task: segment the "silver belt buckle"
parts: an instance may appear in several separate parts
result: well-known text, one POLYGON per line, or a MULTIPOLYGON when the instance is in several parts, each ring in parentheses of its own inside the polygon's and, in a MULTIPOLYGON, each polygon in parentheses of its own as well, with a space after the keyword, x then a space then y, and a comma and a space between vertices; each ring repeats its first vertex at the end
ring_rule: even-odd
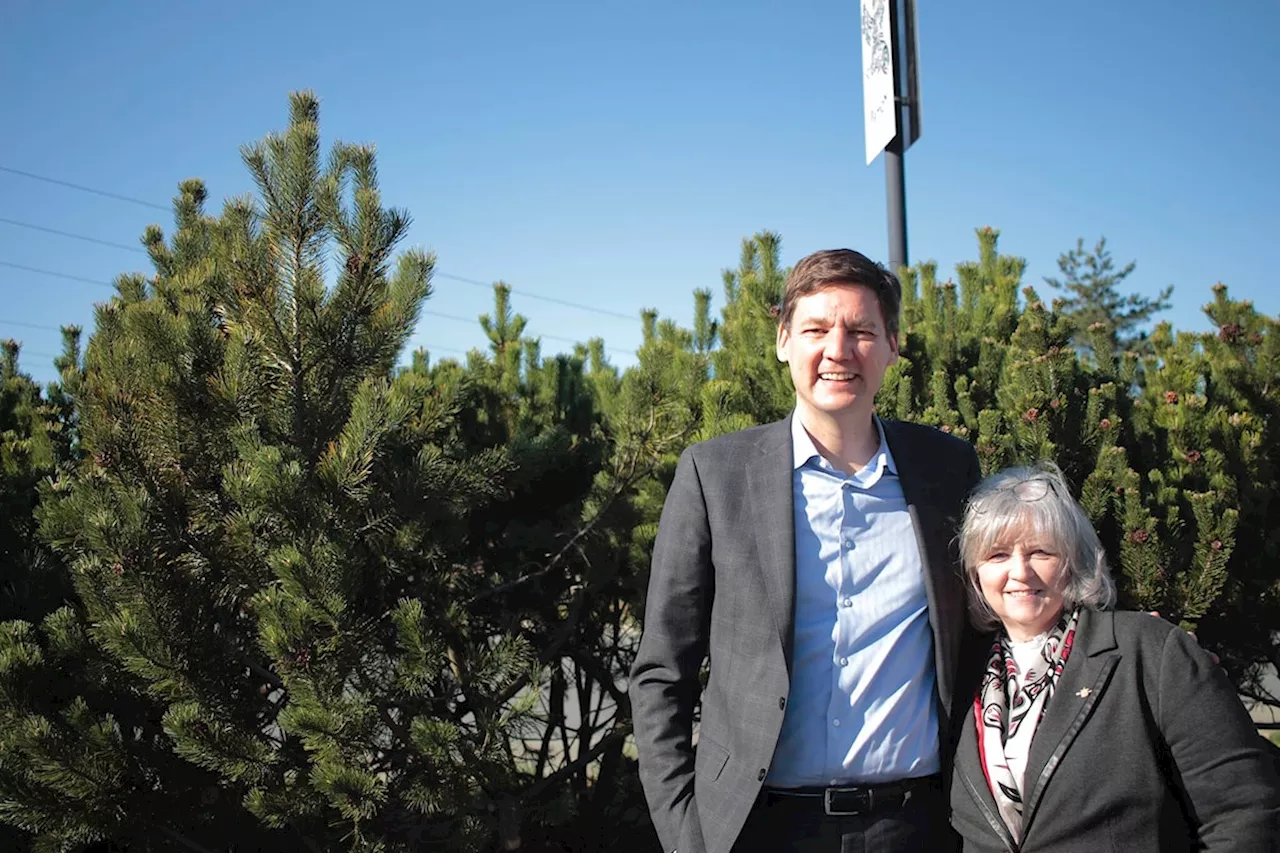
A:
POLYGON ((830 816, 853 816, 870 812, 873 808, 873 791, 867 788, 853 787, 825 789, 823 797, 825 813, 830 816))

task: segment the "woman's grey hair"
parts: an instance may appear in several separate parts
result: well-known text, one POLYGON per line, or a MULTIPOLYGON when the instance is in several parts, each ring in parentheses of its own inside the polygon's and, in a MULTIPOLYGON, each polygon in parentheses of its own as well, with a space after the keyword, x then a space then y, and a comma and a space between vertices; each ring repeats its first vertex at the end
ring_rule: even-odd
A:
POLYGON ((1081 507, 1073 498, 1061 471, 1053 463, 1041 463, 1035 466, 1007 468, 984 479, 975 489, 966 508, 959 538, 960 557, 969 585, 972 619, 983 630, 999 627, 1000 621, 982 594, 976 571, 993 547, 1031 532, 1045 536, 1065 564, 1064 611, 1079 606, 1097 610, 1111 609, 1116 599, 1116 590, 1107 564, 1105 551, 1092 525, 1081 507))

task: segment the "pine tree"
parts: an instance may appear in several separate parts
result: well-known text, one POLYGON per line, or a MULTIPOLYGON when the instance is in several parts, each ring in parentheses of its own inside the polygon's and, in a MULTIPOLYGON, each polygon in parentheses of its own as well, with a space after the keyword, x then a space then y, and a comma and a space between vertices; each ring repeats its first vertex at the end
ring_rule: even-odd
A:
MULTIPOLYGON (((465 366, 445 362, 435 367, 433 382, 470 388, 470 403, 461 414, 461 435, 474 452, 499 445, 524 462, 512 477, 509 496, 490 505, 473 523, 473 537, 484 545, 476 563, 486 569, 464 602, 466 626, 477 646, 504 636, 516 636, 534 650, 538 666, 507 690, 527 705, 521 721, 510 729, 507 780, 498 804, 498 835, 503 844, 537 845, 588 825, 616 831, 605 817, 615 803, 604 785, 616 775, 607 770, 608 756, 619 757, 628 729, 617 725, 620 696, 615 649, 622 620, 619 567, 606 529, 620 495, 599 482, 607 451, 602 419, 585 366, 588 349, 544 359, 539 340, 523 335, 528 320, 512 310, 510 288, 500 282, 495 287, 494 311, 479 318, 490 343, 489 353, 472 352, 465 366)), ((603 363, 603 343, 597 343, 593 373, 602 379, 616 374, 603 363)))
MULTIPOLYGON (((184 181, 175 200, 175 232, 145 234, 155 274, 120 277, 80 360, 77 330, 68 330, 60 381, 42 394, 18 369, 15 347, 0 366, 0 548, 18 570, 0 622, 0 820, 28 831, 42 850, 82 850, 96 840, 131 850, 643 850, 653 845, 634 768, 625 680, 636 648, 656 523, 680 453, 692 442, 784 416, 795 400, 787 370, 774 355, 783 270, 778 236, 764 231, 743 242, 738 268, 724 273, 724 306, 713 320, 711 290, 694 291, 692 328, 645 310, 637 364, 619 373, 594 337, 567 354, 545 356, 503 282, 495 285, 493 310, 479 319, 488 347, 434 364, 424 348, 396 367, 430 286, 434 257, 414 250, 396 255, 409 215, 383 206, 372 150, 339 142, 322 163, 315 97, 293 95, 288 129, 242 151, 258 192, 209 215, 203 183, 184 181)), ((1280 342, 1276 322, 1218 288, 1206 310, 1219 332, 1200 336, 1157 326, 1139 356, 1126 336, 1165 300, 1111 303, 1113 311, 1151 310, 1132 324, 1082 323, 1069 300, 1048 304, 1022 282, 1026 262, 999 252, 997 230, 978 229, 978 260, 957 267, 958 286, 927 263, 905 271, 901 354, 876 401, 881 414, 929 424, 974 442, 985 471, 1046 458, 1058 462, 1103 537, 1128 607, 1155 608, 1199 633, 1247 694, 1266 700, 1258 675, 1277 662, 1278 503, 1270 498, 1280 459, 1280 342)), ((1067 281, 1106 297, 1133 269, 1114 270, 1102 244, 1059 261, 1067 281)))
POLYGON ((55 475, 63 456, 63 447, 57 439, 62 426, 51 404, 39 387, 19 366, 19 345, 12 340, 0 342, 0 521, 0 564, 4 569, 0 582, 0 621, 11 619, 37 620, 56 607, 70 590, 64 572, 50 553, 37 539, 35 515, 41 482, 55 475))
MULTIPOLYGON (((63 478, 75 460, 75 418, 68 391, 75 388, 79 375, 79 328, 64 328, 64 354, 54 361, 62 376, 44 392, 19 368, 19 347, 14 341, 4 341, 0 365, 0 603, 0 693, 20 704, 23 696, 49 697, 72 677, 72 672, 42 673, 31 666, 32 660, 13 642, 30 630, 31 626, 74 599, 71 581, 61 561, 38 536, 38 505, 63 478), (39 691, 33 691, 28 676, 41 675, 39 691)), ((27 788, 20 751, 30 719, 11 713, 8 701, 0 701, 0 730, 9 734, 0 738, 0 821, 11 807, 8 797, 15 788, 27 788)), ((0 849, 18 851, 31 850, 32 836, 12 824, 0 825, 0 849)))
POLYGON ((1230 302, 1221 286, 1207 311, 1220 330, 1218 335, 1176 334, 1164 323, 1150 337, 1151 354, 1143 359, 1118 347, 1111 327, 1096 324, 1089 329, 1091 357, 1083 359, 1073 351, 1077 322, 1061 301, 1050 308, 1028 287, 1019 305, 1016 296, 1025 263, 997 252, 997 231, 979 228, 979 262, 960 264, 961 289, 936 283, 932 264, 910 270, 905 281, 903 357, 887 377, 878 404, 882 413, 932 424, 973 441, 987 473, 1008 465, 1049 459, 1062 467, 1104 539, 1126 608, 1154 609, 1194 631, 1221 656, 1238 685, 1262 699, 1260 675, 1277 661, 1278 645, 1267 627, 1280 621, 1272 591, 1277 580, 1276 504, 1269 496, 1276 458, 1277 357, 1274 320, 1258 315, 1250 304, 1230 302), (1249 548, 1241 550, 1239 537, 1248 536, 1249 548))
POLYGON ((1262 314, 1248 300, 1230 300, 1226 286, 1217 283, 1205 311, 1217 333, 1176 333, 1164 323, 1152 335, 1153 351, 1145 370, 1149 378, 1142 401, 1164 442, 1145 446, 1162 454, 1166 483, 1180 495, 1181 520, 1198 532, 1178 553, 1178 562, 1188 569, 1172 580, 1202 640, 1218 652, 1243 694, 1280 709, 1280 697, 1266 691, 1264 673, 1280 668, 1280 647, 1272 627, 1280 623, 1280 602, 1275 595, 1280 547, 1280 506, 1273 493, 1280 458, 1280 322, 1262 314))
POLYGON ((1122 295, 1118 288, 1137 266, 1133 261, 1117 270, 1106 246, 1106 239, 1101 237, 1092 250, 1086 250, 1081 237, 1074 249, 1059 256, 1058 262, 1061 278, 1046 277, 1045 282, 1052 288, 1066 293, 1056 310, 1072 318, 1076 327, 1074 343, 1083 352, 1090 352, 1095 335, 1100 331, 1109 338, 1110 348, 1122 351, 1148 352, 1147 333, 1138 330, 1156 314, 1169 308, 1173 287, 1165 287, 1154 300, 1137 294, 1122 295))
POLYGON ((529 709, 513 688, 542 668, 526 636, 469 629, 466 602, 489 573, 487 535, 484 509, 517 495, 537 453, 499 446, 480 447, 459 433, 460 413, 472 404, 467 385, 437 385, 419 371, 392 371, 429 289, 433 258, 416 250, 392 256, 410 221, 405 213, 381 206, 372 150, 339 143, 321 164, 316 100, 298 93, 287 131, 243 150, 261 200, 233 199, 217 219, 205 214, 203 185, 186 181, 175 204, 176 231, 169 241, 154 227, 144 238, 157 273, 119 279, 117 296, 99 308, 78 400, 85 463, 43 514, 43 531, 70 568, 85 612, 60 611, 59 624, 9 635, 32 669, 73 642, 99 650, 135 703, 150 708, 147 754, 137 752, 138 733, 93 696, 76 696, 58 716, 25 710, 32 722, 24 772, 46 786, 24 803, 27 826, 54 841, 59 832, 39 814, 59 815, 67 839, 180 836, 189 844, 225 847, 231 832, 248 849, 391 850, 486 847, 496 831, 499 792, 513 790, 507 733, 529 709), (61 752, 45 747, 49 727, 65 729, 61 752), (151 809, 136 807, 144 780, 151 787, 151 809), (326 287, 326 257, 334 257, 333 284, 326 287))
POLYGON ((788 371, 776 358, 777 327, 783 292, 788 271, 780 266, 781 238, 772 232, 762 232, 743 240, 738 268, 723 272, 725 303, 718 328, 720 345, 713 355, 716 385, 714 396, 721 414, 717 433, 775 420, 785 415, 794 406, 794 392, 788 371))

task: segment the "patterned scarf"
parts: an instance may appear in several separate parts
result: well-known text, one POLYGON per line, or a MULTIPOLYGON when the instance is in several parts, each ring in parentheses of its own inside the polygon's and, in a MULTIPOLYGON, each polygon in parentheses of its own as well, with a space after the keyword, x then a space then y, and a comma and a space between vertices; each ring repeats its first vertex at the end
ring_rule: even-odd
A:
POLYGON ((1069 614, 1064 613, 1047 637, 1040 655, 1016 685, 1013 677, 1016 667, 1007 636, 1002 631, 993 644, 986 673, 975 701, 975 717, 979 750, 986 779, 1002 818, 1015 840, 1021 840, 1023 800, 1022 792, 1009 767, 1005 755, 1005 742, 1025 726, 1037 727, 1057 684, 1072 648, 1079 615, 1078 609, 1069 614))

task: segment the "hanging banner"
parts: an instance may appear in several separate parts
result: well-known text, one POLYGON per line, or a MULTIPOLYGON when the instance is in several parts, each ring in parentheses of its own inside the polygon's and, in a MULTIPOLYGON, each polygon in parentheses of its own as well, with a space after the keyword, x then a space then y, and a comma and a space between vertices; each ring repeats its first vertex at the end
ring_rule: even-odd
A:
POLYGON ((897 113, 894 96, 894 71, 891 44, 889 0, 861 0, 863 89, 866 155, 866 161, 869 166, 876 157, 897 134, 897 113))

